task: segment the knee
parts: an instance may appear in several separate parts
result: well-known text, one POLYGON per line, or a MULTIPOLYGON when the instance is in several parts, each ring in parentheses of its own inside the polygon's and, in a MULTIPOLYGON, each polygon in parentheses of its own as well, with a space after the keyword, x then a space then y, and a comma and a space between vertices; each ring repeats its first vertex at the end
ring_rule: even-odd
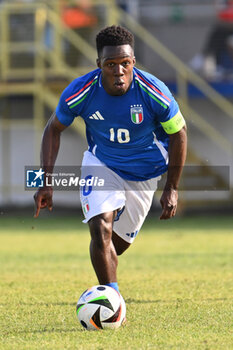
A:
POLYGON ((128 245, 123 247, 115 246, 115 249, 118 256, 122 255, 128 248, 130 245, 129 243, 128 245))
POLYGON ((115 249, 118 257, 119 256, 123 254, 123 252, 127 249, 118 248, 120 247, 115 247, 115 249))

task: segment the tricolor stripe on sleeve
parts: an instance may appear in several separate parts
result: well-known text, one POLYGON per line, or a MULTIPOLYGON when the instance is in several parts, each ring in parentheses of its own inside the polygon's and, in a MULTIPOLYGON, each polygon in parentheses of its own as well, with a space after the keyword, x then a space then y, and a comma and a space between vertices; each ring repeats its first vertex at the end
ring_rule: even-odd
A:
POLYGON ((166 109, 167 109, 170 104, 171 100, 164 94, 160 91, 154 86, 148 82, 139 75, 136 72, 136 76, 135 78, 136 82, 140 87, 145 92, 153 99, 163 107, 166 109))
POLYGON ((97 81, 98 80, 98 76, 95 76, 95 77, 76 93, 71 96, 64 101, 66 101, 69 108, 71 109, 73 108, 79 104, 87 97, 89 92, 91 88, 97 81))

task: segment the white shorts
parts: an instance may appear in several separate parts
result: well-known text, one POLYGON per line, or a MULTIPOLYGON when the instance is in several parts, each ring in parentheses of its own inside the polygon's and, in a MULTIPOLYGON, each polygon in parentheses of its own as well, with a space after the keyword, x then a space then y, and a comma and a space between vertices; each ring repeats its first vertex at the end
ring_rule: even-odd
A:
POLYGON ((82 179, 89 178, 100 179, 104 179, 104 186, 90 187, 86 186, 80 189, 80 197, 85 219, 83 222, 86 223, 93 217, 103 213, 113 211, 119 209, 118 214, 113 225, 113 231, 126 241, 132 243, 139 231, 149 211, 153 199, 154 193, 157 188, 157 184, 161 177, 154 178, 144 181, 131 181, 125 180, 106 166, 95 156, 91 152, 87 151, 84 154, 82 165, 82 179))

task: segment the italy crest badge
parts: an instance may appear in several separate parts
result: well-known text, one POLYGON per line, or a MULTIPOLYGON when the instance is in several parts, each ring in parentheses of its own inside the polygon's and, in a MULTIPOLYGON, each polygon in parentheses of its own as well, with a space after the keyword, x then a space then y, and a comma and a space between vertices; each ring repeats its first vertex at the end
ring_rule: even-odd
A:
POLYGON ((131 114, 131 119, 133 123, 138 124, 142 123, 143 119, 143 109, 142 105, 133 105, 130 110, 131 114))

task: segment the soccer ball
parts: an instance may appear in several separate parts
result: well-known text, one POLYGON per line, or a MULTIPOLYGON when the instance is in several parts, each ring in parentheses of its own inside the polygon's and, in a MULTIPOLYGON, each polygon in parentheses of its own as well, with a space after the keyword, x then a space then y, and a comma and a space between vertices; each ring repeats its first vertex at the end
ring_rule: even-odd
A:
POLYGON ((120 327, 122 323, 125 319, 126 313, 126 306, 123 297, 116 290, 111 287, 104 285, 98 285, 90 288, 85 291, 80 297, 77 304, 76 309, 77 316, 81 324, 85 329, 90 330, 97 330, 109 328, 116 329, 120 327))

